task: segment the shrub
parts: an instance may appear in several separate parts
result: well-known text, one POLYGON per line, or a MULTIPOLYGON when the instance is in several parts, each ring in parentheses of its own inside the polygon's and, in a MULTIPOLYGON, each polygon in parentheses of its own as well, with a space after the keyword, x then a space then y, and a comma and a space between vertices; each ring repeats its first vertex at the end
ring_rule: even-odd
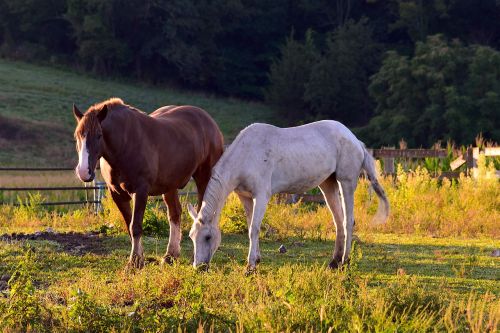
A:
POLYGON ((68 325, 71 329, 76 331, 99 332, 108 332, 113 327, 118 325, 118 317, 108 308, 97 304, 88 294, 81 290, 78 289, 72 292, 69 305, 68 306, 68 315, 69 321, 68 325))

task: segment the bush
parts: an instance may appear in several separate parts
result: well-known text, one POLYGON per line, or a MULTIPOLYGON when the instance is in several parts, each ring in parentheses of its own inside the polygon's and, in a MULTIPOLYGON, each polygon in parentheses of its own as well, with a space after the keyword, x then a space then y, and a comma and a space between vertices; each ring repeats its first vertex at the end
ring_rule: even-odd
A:
POLYGON ((81 290, 79 289, 72 292, 68 309, 69 326, 71 330, 77 331, 96 332, 108 332, 112 328, 119 324, 119 318, 108 308, 97 304, 88 294, 81 290))

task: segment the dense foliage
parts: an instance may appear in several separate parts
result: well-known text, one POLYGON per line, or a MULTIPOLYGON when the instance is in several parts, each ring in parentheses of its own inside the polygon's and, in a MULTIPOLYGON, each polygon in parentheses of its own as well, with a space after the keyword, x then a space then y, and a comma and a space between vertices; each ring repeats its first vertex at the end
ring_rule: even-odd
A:
POLYGON ((377 104, 376 115, 362 132, 369 141, 376 145, 392 144, 402 138, 406 139, 410 146, 427 145, 444 138, 451 138, 460 142, 472 142, 477 133, 482 132, 488 138, 500 138, 500 52, 488 47, 475 45, 467 47, 458 41, 446 42, 440 35, 430 37, 424 42, 418 42, 414 56, 410 58, 400 55, 395 52, 388 52, 380 71, 372 77, 370 91, 377 104))
POLYGON ((351 126, 365 126, 374 115, 378 117, 358 133, 369 144, 393 144, 403 137, 412 145, 429 145, 439 139, 453 138, 460 144, 471 143, 471 137, 481 130, 487 138, 499 141, 498 118, 492 117, 498 107, 499 75, 498 50, 500 46, 500 4, 494 0, 389 0, 306 0, 302 1, 284 0, 273 1, 253 0, 172 0, 0 0, 0 55, 18 59, 42 61, 73 66, 104 76, 125 76, 156 83, 166 83, 228 95, 265 99, 281 110, 284 123, 290 124, 317 118, 335 118, 351 126), (421 94, 408 101, 412 90, 421 94), (441 47, 449 48, 444 53, 438 52, 441 47), (385 87, 402 91, 383 91, 385 87), (408 112, 420 114, 409 117, 408 112), (391 85, 401 79, 401 84, 391 85))

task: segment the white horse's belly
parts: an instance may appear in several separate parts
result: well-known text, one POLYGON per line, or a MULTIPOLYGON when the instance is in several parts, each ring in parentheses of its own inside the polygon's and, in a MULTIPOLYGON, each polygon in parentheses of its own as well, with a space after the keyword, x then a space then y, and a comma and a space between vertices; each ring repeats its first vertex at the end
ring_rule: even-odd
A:
POLYGON ((318 186, 335 172, 335 159, 321 154, 317 156, 306 154, 310 156, 305 156, 299 161, 282 161, 282 163, 277 163, 272 175, 272 192, 275 193, 285 192, 290 193, 298 193, 307 191, 318 186))
POLYGON ((326 175, 323 175, 323 177, 318 177, 298 179, 293 182, 288 182, 278 181, 273 183, 272 193, 300 193, 305 192, 311 189, 316 187, 328 178, 330 174, 326 175))

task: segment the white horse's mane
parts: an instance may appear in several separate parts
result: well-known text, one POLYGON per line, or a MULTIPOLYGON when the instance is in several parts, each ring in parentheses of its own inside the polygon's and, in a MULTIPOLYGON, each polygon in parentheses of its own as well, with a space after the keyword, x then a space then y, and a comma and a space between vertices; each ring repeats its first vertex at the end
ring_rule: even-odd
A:
POLYGON ((200 212, 202 217, 202 222, 204 217, 211 217, 216 214, 218 209, 225 201, 225 192, 226 187, 221 178, 213 169, 213 172, 205 192, 204 197, 203 204, 200 212))

